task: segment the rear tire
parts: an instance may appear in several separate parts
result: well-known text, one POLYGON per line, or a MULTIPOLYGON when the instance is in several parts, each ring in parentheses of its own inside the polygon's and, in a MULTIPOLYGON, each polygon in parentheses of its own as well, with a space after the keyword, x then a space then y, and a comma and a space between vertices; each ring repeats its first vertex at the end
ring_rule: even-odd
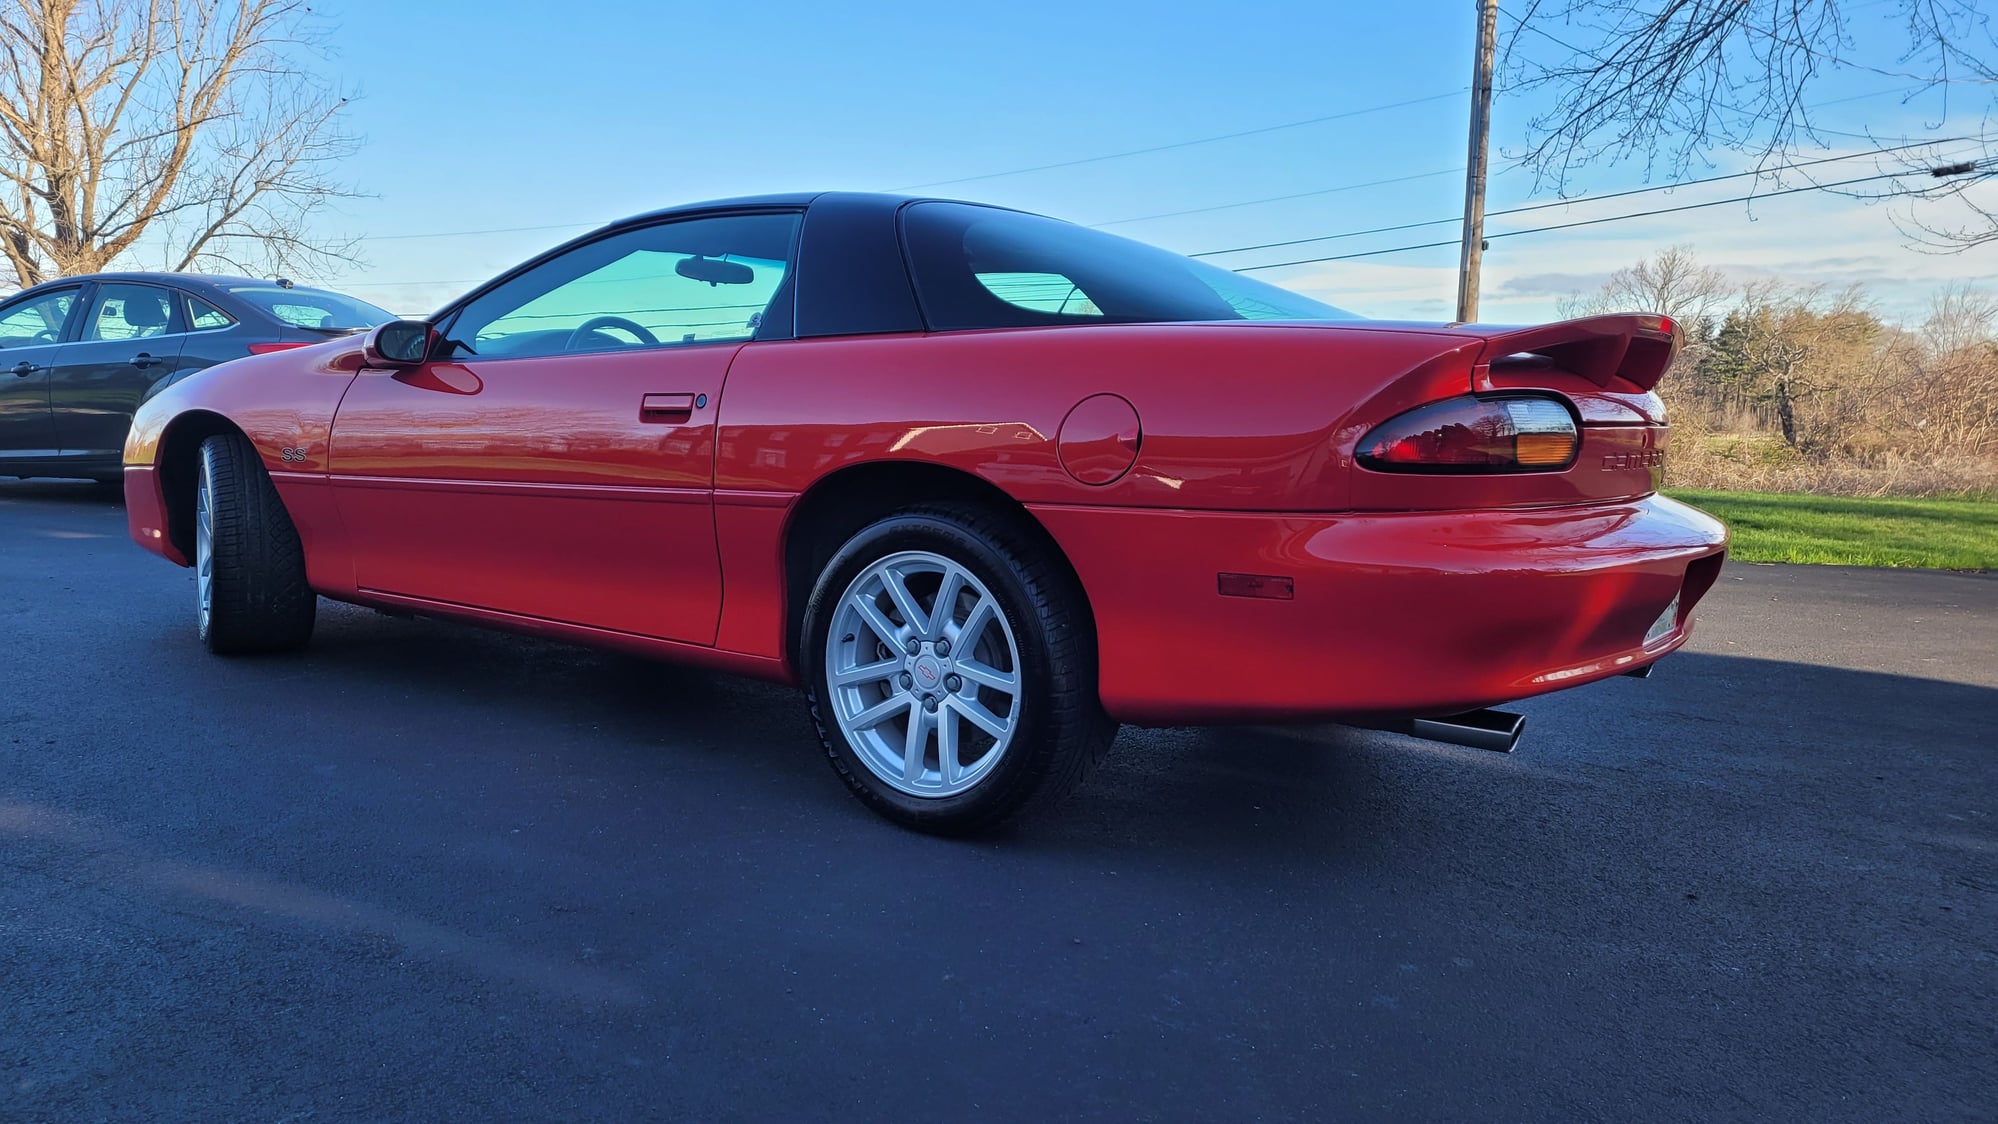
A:
POLYGON ((254 446, 239 433, 210 436, 200 447, 195 506, 198 634, 209 651, 224 655, 296 650, 307 644, 315 621, 317 597, 307 584, 302 546, 296 530, 254 446))
POLYGON ((884 518, 856 532, 822 569, 806 609, 799 649, 814 722, 834 769, 862 802, 893 822, 925 832, 958 835, 986 830, 1032 807, 1050 805, 1073 790, 1106 754, 1117 730, 1097 700, 1093 637, 1084 597, 1069 573, 1044 551, 1027 547, 1017 525, 1005 515, 972 505, 939 504, 913 508, 884 518))

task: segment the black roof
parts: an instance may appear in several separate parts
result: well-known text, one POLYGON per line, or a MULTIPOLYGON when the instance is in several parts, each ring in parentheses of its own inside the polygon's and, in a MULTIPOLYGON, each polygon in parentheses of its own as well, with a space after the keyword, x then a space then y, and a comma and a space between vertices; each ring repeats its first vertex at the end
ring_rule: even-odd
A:
POLYGON ((626 217, 605 226, 614 227, 649 222, 664 218, 707 211, 762 208, 783 209, 807 207, 827 192, 796 192, 734 197, 675 205, 626 217))

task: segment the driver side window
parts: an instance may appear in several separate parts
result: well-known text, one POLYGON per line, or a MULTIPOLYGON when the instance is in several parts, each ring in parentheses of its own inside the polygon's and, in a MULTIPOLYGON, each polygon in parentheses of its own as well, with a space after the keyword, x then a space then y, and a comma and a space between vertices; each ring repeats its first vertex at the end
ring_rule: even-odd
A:
POLYGON ((799 215, 786 213, 729 216, 668 222, 616 234, 587 244, 513 278, 469 303, 452 322, 448 334, 457 351, 488 358, 515 358, 581 352, 747 340, 753 337, 789 269, 799 215))
POLYGON ((0 349, 47 345, 57 342, 78 294, 78 289, 64 289, 0 308, 0 349))

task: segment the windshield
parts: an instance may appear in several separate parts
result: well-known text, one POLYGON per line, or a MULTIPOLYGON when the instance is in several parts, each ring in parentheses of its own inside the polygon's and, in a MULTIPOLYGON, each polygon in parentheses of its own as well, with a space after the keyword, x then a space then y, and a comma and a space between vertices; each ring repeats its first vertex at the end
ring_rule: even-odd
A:
POLYGON ((323 331, 348 331, 371 327, 397 318, 391 313, 351 297, 323 290, 272 285, 230 288, 232 295, 272 315, 290 326, 323 331))
POLYGON ((975 205, 937 202, 911 205, 905 212, 905 234, 920 302, 932 330, 943 330, 1111 322, 1132 323, 1188 321, 1361 319, 1356 314, 1215 266, 1134 241, 1054 219, 975 205))

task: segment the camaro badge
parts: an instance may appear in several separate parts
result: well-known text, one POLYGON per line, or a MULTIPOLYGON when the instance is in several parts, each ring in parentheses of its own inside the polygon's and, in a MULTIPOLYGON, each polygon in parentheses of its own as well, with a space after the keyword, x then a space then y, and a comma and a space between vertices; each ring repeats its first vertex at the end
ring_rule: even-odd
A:
POLYGON ((1665 454, 1661 449, 1636 453, 1618 454, 1611 454, 1603 456, 1601 468, 1605 471, 1617 471, 1641 468, 1657 468, 1663 466, 1665 454))

